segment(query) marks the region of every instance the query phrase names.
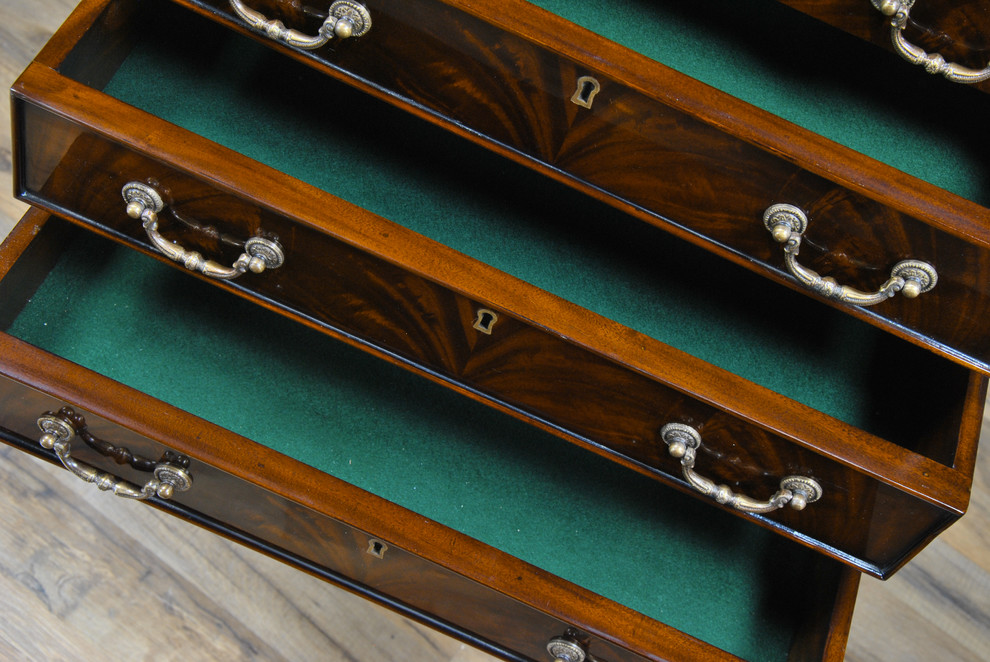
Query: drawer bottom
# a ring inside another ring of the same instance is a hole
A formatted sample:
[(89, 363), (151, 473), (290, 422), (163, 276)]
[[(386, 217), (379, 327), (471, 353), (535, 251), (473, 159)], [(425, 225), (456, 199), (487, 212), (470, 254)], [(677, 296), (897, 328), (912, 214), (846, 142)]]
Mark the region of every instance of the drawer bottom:
[[(140, 43), (103, 90), (112, 96), (245, 155), (605, 317), (851, 425), (946, 462), (945, 440), (934, 441), (923, 435), (933, 417), (951, 416), (965, 389), (966, 372), (850, 317), (735, 267), (586, 198), (555, 185), (344, 86), (335, 85), (303, 67), (294, 68), (279, 54), (205, 24), (200, 42), (212, 45), (208, 55), (193, 55), (182, 39), (188, 28), (184, 22), (175, 38)], [(910, 380), (925, 417), (901, 398), (887, 398), (887, 384)], [(309, 90), (311, 113), (294, 103), (291, 89)], [(292, 81), (291, 87), (256, 86), (258, 79)], [(150, 174), (138, 167), (129, 176), (140, 179)], [(784, 360), (780, 339), (787, 337)], [(209, 71), (199, 64), (212, 61)]]
[(792, 603), (794, 586), (802, 586), (821, 560), (810, 551), (454, 393), (219, 290), (135, 252), (66, 225), (72, 240), (52, 271), (8, 327), (8, 333), (249, 438), (736, 655), (753, 660), (787, 660), (797, 631), (805, 625)]

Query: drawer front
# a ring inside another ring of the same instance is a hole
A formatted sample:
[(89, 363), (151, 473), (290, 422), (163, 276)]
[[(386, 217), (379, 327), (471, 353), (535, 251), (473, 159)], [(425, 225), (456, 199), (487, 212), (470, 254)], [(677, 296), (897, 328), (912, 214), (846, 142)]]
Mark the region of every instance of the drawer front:
[[(151, 252), (143, 225), (127, 215), (121, 190), (129, 181), (151, 182), (169, 204), (160, 214), (160, 231), (181, 245), (231, 264), (240, 250), (229, 238), (276, 237), (286, 253), (286, 265), (222, 285), (384, 358), (394, 361), (631, 467), (688, 490), (688, 476), (660, 434), (667, 423), (685, 424), (703, 433), (694, 473), (763, 504), (777, 494), (786, 476), (810, 477), (822, 487), (822, 499), (801, 512), (782, 507), (744, 515), (874, 574), (889, 575), (960, 512), (950, 501), (924, 501), (885, 482), (900, 470), (899, 480), (913, 481), (918, 460), (931, 472), (957, 482), (952, 469), (897, 447), (893, 470), (871, 468), (871, 449), (841, 448), (842, 458), (813, 443), (834, 443), (835, 436), (869, 437), (845, 425), (750, 384), (651, 341), (644, 363), (634, 359), (648, 339), (633, 337), (618, 344), (604, 319), (589, 324), (586, 311), (576, 312), (578, 329), (603, 325), (609, 344), (591, 343), (551, 325), (576, 313), (564, 306), (559, 314), (523, 305), (532, 298), (542, 305), (546, 295), (501, 281), (474, 266), (459, 272), (442, 260), (442, 278), (429, 277), (265, 207), (237, 192), (237, 175), (221, 190), (213, 169), (210, 179), (144, 154), (136, 147), (94, 132), (27, 101), (17, 106), (22, 143), (51, 148), (28, 150), (20, 167), (25, 189), (34, 203), (63, 211), (132, 246)], [(936, 431), (930, 442), (941, 462), (952, 463), (959, 431), (951, 428)], [(391, 240), (408, 248), (416, 242), (399, 228), (381, 229)], [(977, 409), (978, 379), (967, 397), (966, 411)], [(739, 412), (746, 403), (756, 403), (752, 412)], [(170, 144), (195, 138), (165, 139)], [(290, 191), (289, 180), (276, 191)]]
[[(986, 209), (916, 181), (731, 99), (520, 2), (509, 21), (486, 15), (487, 4), (419, 0), (405, 3), (367, 2), (375, 24), (368, 34), (294, 56), (549, 174), (774, 279), (823, 294), (829, 286), (816, 279), (804, 286), (785, 263), (783, 247), (769, 235), (762, 219), (769, 208), (781, 202), (801, 209), (809, 219), (798, 264), (814, 273), (865, 293), (877, 292), (902, 260), (917, 260), (933, 265), (939, 278), (935, 289), (912, 300), (899, 295), (868, 308), (840, 302), (848, 311), (986, 372), (990, 366), (990, 337), (982, 321), (990, 312), (990, 256)], [(253, 3), (259, 12), (312, 32), (326, 9), (272, 0)], [(244, 26), (227, 1), (185, 2), (231, 25)], [(588, 84), (598, 89), (589, 108), (574, 102)]]
[[(55, 462), (50, 446), (65, 465), (102, 489), (137, 497), (143, 489), (148, 501), (230, 537), (249, 544), (508, 659), (547, 659), (546, 644), (552, 638), (567, 634), (600, 660), (734, 659), (715, 648), (438, 523), (167, 404), (6, 335), (0, 335), (0, 437), (6, 442)], [(840, 659), (858, 574), (826, 558), (806, 553), (794, 561), (813, 565), (802, 594), (807, 606), (797, 621), (789, 660)], [(1, 283), (8, 304), (31, 296), (46, 268), (57, 257), (62, 240), (83, 231), (32, 214), (15, 230), (3, 253), (4, 268), (13, 267)], [(765, 595), (782, 596), (793, 589), (793, 577), (782, 586)], [(775, 541), (770, 549), (795, 553), (798, 548)], [(678, 516), (678, 526), (691, 526), (691, 516)], [(772, 582), (783, 569), (760, 573)], [(554, 531), (547, 531), (547, 543), (559, 542)], [(715, 616), (732, 620), (738, 616), (730, 612)], [(715, 525), (710, 517), (703, 522), (707, 529)]]

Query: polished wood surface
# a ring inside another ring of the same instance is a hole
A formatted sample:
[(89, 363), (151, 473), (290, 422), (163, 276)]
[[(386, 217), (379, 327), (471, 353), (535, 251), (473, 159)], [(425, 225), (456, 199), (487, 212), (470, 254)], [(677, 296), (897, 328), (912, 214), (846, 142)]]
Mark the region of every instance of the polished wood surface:
[[(512, 10), (492, 0), (410, 0), (401, 4), (371, 0), (366, 3), (376, 17), (374, 37), (303, 55), (284, 50), (318, 68), (560, 180), (768, 277), (794, 286), (784, 267), (781, 248), (766, 235), (760, 220), (769, 205), (783, 201), (804, 209), (813, 220), (801, 253), (802, 265), (862, 291), (876, 291), (894, 264), (908, 257), (938, 265), (940, 285), (916, 302), (899, 296), (869, 309), (852, 309), (850, 313), (940, 351), (990, 373), (990, 339), (986, 328), (968, 322), (990, 317), (990, 210), (904, 174), (673, 71), (550, 14)], [(249, 32), (223, 0), (178, 0), (270, 45), (272, 41)], [(603, 85), (592, 109), (582, 110), (567, 101), (579, 76), (591, 72)], [(278, 16), (281, 7), (304, 5), (276, 0), (254, 3), (269, 16)], [(775, 41), (776, 34), (764, 34), (751, 48)], [(745, 27), (722, 25), (721, 29), (761, 29), (758, 19)], [(450, 61), (458, 62), (457, 76), (450, 76)], [(876, 93), (895, 96), (899, 89)]]
[[(9, 594), (0, 631), (0, 652), (27, 659), (91, 659), (113, 637), (115, 651), (126, 641), (132, 655), (181, 659), (221, 659), (230, 658), (299, 659), (312, 652), (311, 641), (323, 642), (317, 650), (329, 659), (416, 659), (417, 652), (405, 655), (381, 650), (386, 641), (402, 641), (404, 621), (391, 622), (362, 613), (351, 623), (335, 609), (337, 592), (296, 571), (289, 570), (196, 529), (65, 480), (66, 476), (27, 458), (9, 457), (5, 450), (3, 475), (13, 474), (3, 498), (3, 584)], [(875, 660), (983, 659), (989, 656), (988, 607), (990, 560), (987, 555), (990, 502), (988, 461), (978, 464), (970, 514), (888, 583), (864, 581), (851, 636), (848, 659)], [(45, 12), (42, 4), (17, 1), (0, 5), (12, 38), (4, 40), (3, 74), (12, 80), (70, 8), (64, 2)], [(440, 648), (419, 658), (452, 659), (467, 653), (438, 644)], [(8, 224), (21, 215), (25, 206), (4, 198), (3, 207)], [(153, 545), (160, 540), (188, 540), (179, 551), (166, 553)], [(134, 562), (133, 558), (156, 558), (155, 566)], [(175, 583), (157, 591), (161, 575)], [(93, 529), (77, 526), (80, 521), (94, 521)], [(123, 550), (133, 544), (137, 557)]]
[[(88, 18), (59, 33), (59, 45), (44, 52), (15, 86), (21, 143), (33, 146), (21, 161), (20, 182), (30, 199), (52, 210), (63, 209), (126, 242), (148, 250), (144, 229), (122, 212), (121, 187), (139, 174), (163, 192), (169, 207), (160, 214), (162, 231), (183, 246), (215, 257), (223, 246), (213, 235), (175, 221), (171, 216), (209, 220), (229, 235), (245, 238), (263, 232), (278, 235), (292, 263), (257, 278), (238, 280), (231, 290), (278, 304), (328, 332), (392, 360), (397, 359), (486, 403), (521, 416), (645, 473), (680, 484), (681, 469), (657, 434), (671, 420), (699, 427), (704, 435), (705, 476), (745, 494), (772, 495), (785, 475), (812, 475), (824, 486), (823, 501), (801, 514), (786, 508), (759, 519), (820, 546), (873, 574), (887, 576), (958, 513), (964, 503), (977, 430), (960, 435), (957, 404), (967, 398), (965, 419), (974, 417), (983, 384), (974, 381), (968, 397), (963, 370), (945, 379), (930, 373), (931, 393), (919, 386), (914, 396), (952, 414), (943, 420), (911, 420), (899, 407), (876, 399), (877, 409), (895, 411), (900, 434), (876, 438), (604, 319), (589, 323), (587, 312), (391, 223), (135, 109), (60, 74), (77, 65), (66, 44), (118, 42), (117, 35), (137, 34), (152, 18), (137, 11), (117, 12), (105, 23), (98, 2), (87, 5)], [(695, 269), (697, 296), (713, 293), (740, 300), (769, 285), (762, 278), (728, 284), (698, 265), (706, 253), (656, 275), (668, 283)], [(766, 306), (760, 320), (770, 338), (786, 327), (794, 335), (814, 337), (816, 308), (801, 316), (809, 325), (797, 329), (784, 306)], [(898, 361), (877, 361), (905, 371), (875, 376), (879, 395), (901, 398), (886, 385), (908, 381), (915, 372), (908, 354), (897, 351)], [(473, 330), (477, 301), (504, 316), (492, 336)], [(170, 39), (163, 9), (186, 12), (166, 4), (158, 7), (159, 38)], [(89, 70), (107, 70), (99, 65), (102, 54), (92, 50), (84, 60)], [(913, 433), (931, 426), (932, 438), (914, 440)], [(902, 489), (877, 484), (876, 475)], [(765, 304), (767, 296), (756, 296), (751, 305)]]
[[(237, 282), (236, 292), (276, 303), (342, 340), (358, 338), (363, 349), (400, 362), (495, 406), (547, 426), (555, 432), (662, 480), (681, 479), (680, 461), (669, 456), (657, 433), (666, 422), (677, 421), (704, 430), (705, 475), (756, 496), (774, 494), (783, 475), (814, 475), (824, 488), (824, 498), (810, 510), (799, 513), (784, 508), (766, 519), (857, 560), (861, 567), (881, 576), (891, 572), (961, 507), (970, 476), (946, 467), (955, 457), (968, 468), (973, 443), (960, 443), (957, 403), (963, 400), (967, 380), (960, 370), (953, 381), (932, 378), (951, 404), (952, 415), (932, 427), (932, 438), (915, 442), (912, 434), (890, 437), (901, 444), (885, 444), (788, 400), (603, 320), (587, 325), (584, 312), (451, 252), (444, 252), (417, 236), (352, 207), (338, 215), (334, 201), (279, 173), (265, 172), (237, 154), (227, 153), (164, 123), (152, 127), (145, 116), (133, 114), (138, 136), (116, 128), (123, 147), (38, 110), (24, 110), (25, 143), (71, 145), (65, 156), (41, 167), (48, 158), (25, 158), (25, 179), (42, 182), (37, 200), (50, 208), (68, 208), (91, 224), (151, 254), (143, 227), (123, 213), (120, 188), (138, 172), (168, 193), (169, 209), (160, 214), (162, 231), (186, 248), (216, 257), (224, 247), (221, 242), (168, 216), (173, 207), (181, 218), (215, 219), (227, 235), (249, 237), (263, 230), (280, 238), (291, 265)], [(73, 117), (84, 107), (98, 120), (129, 124), (130, 110), (83, 90), (67, 95), (35, 92), (40, 88), (62, 89), (62, 83), (37, 82), (36, 72), (51, 80), (51, 72), (40, 67), (23, 76), (17, 92)], [(181, 164), (212, 175), (206, 183), (142, 153), (141, 138), (150, 130), (164, 144), (190, 147)], [(217, 191), (217, 182), (246, 191), (293, 191), (295, 196), (274, 195), (284, 214), (273, 214), (251, 200)], [(914, 494), (877, 486), (877, 480), (847, 466), (857, 466), (910, 486), (925, 472), (919, 491), (938, 500), (938, 507), (917, 503)], [(499, 311), (499, 322), (490, 336), (472, 328), (479, 305)], [(905, 371), (878, 378), (880, 396), (898, 396), (884, 385), (911, 378), (910, 359), (888, 364)], [(332, 219), (333, 236), (296, 222), (313, 208)], [(868, 525), (849, 527), (846, 522), (869, 510)], [(415, 262), (432, 262), (440, 266), (420, 277)], [(666, 276), (673, 280), (698, 263), (690, 260), (682, 271), (673, 266)], [(967, 416), (973, 417), (972, 396), (981, 398), (981, 384), (974, 382)], [(59, 156), (59, 148), (37, 150), (46, 156)], [(761, 418), (775, 434), (750, 422)], [(73, 98), (72, 108), (60, 106), (60, 98)], [(734, 394), (733, 400), (719, 401), (723, 391)], [(713, 278), (711, 290), (728, 286)], [(625, 358), (642, 354), (638, 366)], [(780, 328), (767, 323), (767, 337)], [(240, 249), (229, 249), (228, 265)], [(919, 387), (916, 397), (930, 402)], [(388, 236), (390, 242), (366, 240)], [(739, 298), (751, 292), (739, 287)]]

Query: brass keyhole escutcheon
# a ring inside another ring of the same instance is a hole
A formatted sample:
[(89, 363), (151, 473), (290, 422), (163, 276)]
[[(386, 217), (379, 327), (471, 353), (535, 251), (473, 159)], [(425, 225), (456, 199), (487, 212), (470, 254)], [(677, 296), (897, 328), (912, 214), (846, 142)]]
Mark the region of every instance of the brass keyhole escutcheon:
[(495, 324), (498, 320), (498, 314), (491, 310), (486, 308), (481, 308), (477, 310), (473, 328), (485, 334), (490, 335)]
[(577, 79), (576, 89), (570, 100), (577, 105), (590, 109), (591, 108), (595, 97), (601, 89), (600, 83), (593, 76), (583, 76)]
[(368, 554), (382, 560), (388, 548), (388, 545), (382, 541), (377, 539), (370, 539), (367, 550)]

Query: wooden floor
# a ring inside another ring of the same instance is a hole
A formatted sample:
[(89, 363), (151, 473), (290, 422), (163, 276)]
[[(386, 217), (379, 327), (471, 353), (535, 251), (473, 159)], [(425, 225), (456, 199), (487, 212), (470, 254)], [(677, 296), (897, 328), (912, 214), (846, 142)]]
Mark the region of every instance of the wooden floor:
[[(258, 554), (138, 504), (117, 499), (40, 462), (0, 446), (0, 660), (95, 660), (107, 658), (145, 660), (441, 660), (471, 661), (491, 658)], [(887, 583), (866, 578), (862, 583), (847, 654), (851, 661), (990, 661), (990, 454), (985, 449), (978, 464), (970, 513)], [(0, 0), (0, 79), (8, 86), (70, 10), (72, 0)], [(0, 118), (0, 237), (4, 236), (26, 207), (9, 197), (11, 161), (8, 105), (1, 103)], [(990, 416), (984, 415), (983, 442), (990, 445)]]

